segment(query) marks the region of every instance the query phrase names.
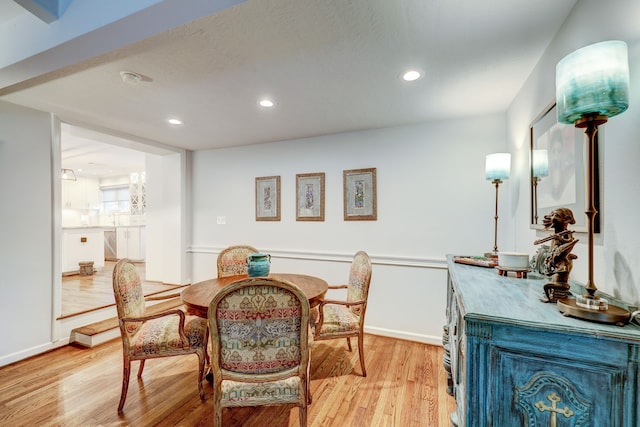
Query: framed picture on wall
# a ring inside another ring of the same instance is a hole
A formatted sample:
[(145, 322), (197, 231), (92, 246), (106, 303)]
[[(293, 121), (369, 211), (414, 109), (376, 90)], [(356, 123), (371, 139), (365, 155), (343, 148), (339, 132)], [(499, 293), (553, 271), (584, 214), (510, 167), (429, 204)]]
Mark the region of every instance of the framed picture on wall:
[(280, 221), (280, 176), (272, 176), (268, 177), (259, 177), (255, 179), (255, 191), (256, 213), (256, 221)]
[(344, 220), (377, 220), (377, 205), (376, 182), (376, 168), (348, 170), (343, 171), (344, 218)]
[(324, 193), (325, 173), (309, 173), (305, 174), (296, 174), (296, 221), (324, 221), (324, 211), (325, 197)]
[[(573, 125), (558, 123), (556, 106), (553, 102), (535, 119), (530, 128), (531, 229), (544, 229), (544, 216), (559, 208), (569, 208), (573, 213), (576, 223), (570, 227), (573, 231), (587, 232), (586, 203), (586, 149), (585, 136), (582, 129), (577, 129)], [(595, 146), (595, 171), (594, 200), (595, 208), (599, 211), (598, 138), (596, 133)], [(600, 229), (599, 214), (594, 217), (594, 232), (598, 233)]]

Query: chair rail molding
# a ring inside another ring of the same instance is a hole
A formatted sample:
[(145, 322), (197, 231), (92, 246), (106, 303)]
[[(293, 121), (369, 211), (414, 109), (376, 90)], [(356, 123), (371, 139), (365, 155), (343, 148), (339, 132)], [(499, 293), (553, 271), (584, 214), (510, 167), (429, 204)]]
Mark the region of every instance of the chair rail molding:
[[(303, 251), (283, 249), (270, 249), (260, 247), (261, 251), (270, 254), (272, 258), (320, 261), (351, 263), (353, 258), (353, 253)], [(388, 255), (374, 255), (369, 253), (373, 265), (380, 265), (436, 269), (447, 270), (447, 265), (445, 257), (439, 258), (434, 258)], [(217, 246), (200, 245), (187, 247), (187, 253), (206, 254), (217, 254), (225, 248), (221, 246)]]

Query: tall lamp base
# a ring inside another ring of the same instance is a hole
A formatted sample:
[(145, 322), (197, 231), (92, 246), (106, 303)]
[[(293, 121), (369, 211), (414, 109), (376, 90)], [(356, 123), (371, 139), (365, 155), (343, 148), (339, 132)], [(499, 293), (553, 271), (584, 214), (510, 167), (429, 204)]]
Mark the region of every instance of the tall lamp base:
[(588, 308), (578, 304), (577, 300), (573, 298), (565, 298), (557, 300), (557, 306), (559, 310), (563, 315), (596, 322), (608, 324), (615, 324), (619, 326), (622, 326), (628, 322), (630, 318), (630, 312), (623, 308), (609, 304), (606, 309), (592, 308)]

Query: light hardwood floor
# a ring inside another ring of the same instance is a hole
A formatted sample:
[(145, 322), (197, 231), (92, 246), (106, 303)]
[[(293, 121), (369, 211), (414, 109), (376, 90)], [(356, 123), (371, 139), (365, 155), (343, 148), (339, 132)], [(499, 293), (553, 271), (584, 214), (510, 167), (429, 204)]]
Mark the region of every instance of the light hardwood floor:
[[(105, 266), (100, 268), (91, 276), (70, 275), (62, 277), (62, 313), (59, 319), (65, 318), (84, 313), (93, 310), (115, 305), (112, 283), (112, 275), (113, 269), (116, 263), (111, 261), (105, 261)], [(143, 289), (143, 293), (147, 296), (173, 289), (179, 286), (147, 281), (145, 279), (145, 263), (135, 263), (141, 277)]]
[[(197, 356), (189, 356), (147, 360), (142, 380), (136, 381), (137, 368), (134, 364), (123, 416), (117, 414), (122, 372), (121, 340), (117, 339), (90, 349), (67, 346), (0, 369), (0, 425), (5, 426), (211, 426), (213, 413), (210, 384), (205, 383), (206, 401), (201, 403), (197, 390)], [(370, 335), (364, 338), (368, 377), (360, 376), (357, 347), (348, 353), (345, 340), (320, 341), (312, 345), (311, 389), (313, 401), (309, 408), (308, 426), (417, 427), (447, 427), (455, 404), (452, 398), (446, 394), (446, 380), (442, 362), (442, 347)], [(298, 425), (298, 409), (290, 406), (227, 409), (223, 411), (224, 426), (261, 427), (286, 427)]]

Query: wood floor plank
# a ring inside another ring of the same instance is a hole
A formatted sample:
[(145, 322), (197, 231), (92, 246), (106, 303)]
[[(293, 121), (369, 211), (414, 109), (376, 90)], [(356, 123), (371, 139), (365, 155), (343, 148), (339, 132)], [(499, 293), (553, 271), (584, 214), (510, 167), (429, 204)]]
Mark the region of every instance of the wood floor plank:
[[(211, 426), (213, 422), (212, 388), (205, 382), (206, 402), (200, 402), (197, 389), (197, 356), (186, 356), (148, 360), (141, 380), (136, 379), (137, 363), (133, 366), (127, 399), (122, 416), (117, 414), (122, 372), (122, 356), (121, 343), (119, 339), (90, 348), (67, 346), (0, 368), (0, 425), (13, 427), (32, 426), (96, 427), (101, 426)], [(361, 377), (357, 346), (350, 353), (344, 340), (320, 341), (312, 345), (311, 389), (314, 402), (308, 408), (308, 425), (334, 427), (355, 426), (362, 427), (449, 426), (449, 414), (455, 409), (453, 399), (446, 394), (446, 379), (442, 365), (442, 348), (367, 334), (364, 340), (368, 377)], [(298, 425), (298, 409), (290, 405), (269, 407), (224, 409), (223, 414), (224, 426), (261, 427), (293, 427)]]
[[(63, 319), (95, 310), (115, 305), (112, 283), (112, 274), (115, 262), (106, 260), (104, 267), (96, 268), (96, 272), (91, 276), (69, 275), (62, 277), (62, 284), (61, 297), (62, 303), (61, 316), (57, 319)], [(146, 280), (146, 274), (145, 263), (139, 262), (135, 264), (141, 278), (144, 296), (148, 296), (180, 288), (182, 286)]]

